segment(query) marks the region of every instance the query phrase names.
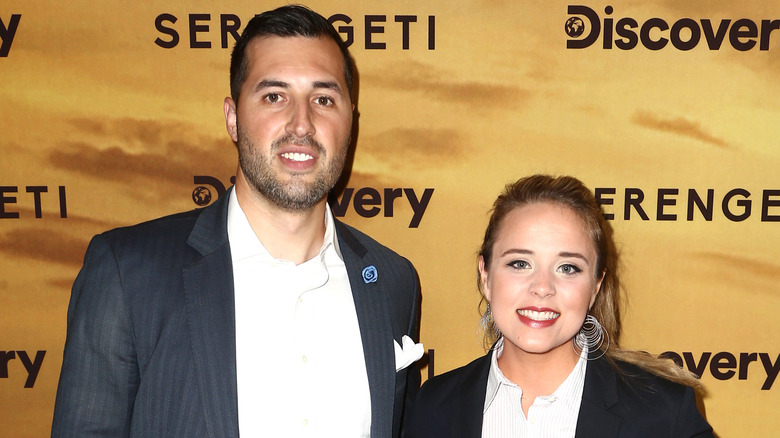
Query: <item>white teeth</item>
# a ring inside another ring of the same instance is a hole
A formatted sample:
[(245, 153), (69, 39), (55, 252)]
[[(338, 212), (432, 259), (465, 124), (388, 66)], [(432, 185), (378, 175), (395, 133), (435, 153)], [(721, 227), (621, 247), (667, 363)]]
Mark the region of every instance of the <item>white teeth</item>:
[(545, 312), (541, 312), (530, 310), (523, 309), (516, 312), (520, 315), (536, 321), (545, 321), (554, 319), (560, 316), (560, 314), (555, 312), (549, 311)]
[(297, 162), (305, 161), (313, 159), (312, 155), (301, 153), (285, 153), (281, 155), (282, 157), (293, 161), (299, 161)]

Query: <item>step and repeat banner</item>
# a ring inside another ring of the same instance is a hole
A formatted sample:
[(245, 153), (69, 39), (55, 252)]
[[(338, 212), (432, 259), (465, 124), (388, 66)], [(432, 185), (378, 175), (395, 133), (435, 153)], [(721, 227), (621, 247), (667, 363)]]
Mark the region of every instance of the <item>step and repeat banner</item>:
[[(408, 257), (419, 270), (423, 295), (421, 339), (429, 353), (423, 377), (440, 374), (483, 354), (477, 328), (476, 258), (491, 204), (506, 183), (534, 172), (577, 175), (596, 192), (615, 231), (628, 303), (623, 343), (628, 347), (666, 354), (700, 375), (707, 389), (702, 408), (719, 437), (770, 437), (780, 428), (780, 384), (776, 380), (780, 366), (780, 176), (780, 1), (461, 1), (309, 1), (307, 3), (330, 20), (350, 46), (359, 70), (358, 139), (349, 179), (332, 204), (335, 214)], [(283, 4), (277, 1), (189, 1), (164, 2), (5, 0), (0, 9), (0, 436), (41, 437), (48, 435), (64, 342), (69, 294), (90, 237), (105, 230), (212, 203), (230, 186), (238, 158), (224, 126), (223, 99), (228, 93), (229, 50), (252, 15)]]

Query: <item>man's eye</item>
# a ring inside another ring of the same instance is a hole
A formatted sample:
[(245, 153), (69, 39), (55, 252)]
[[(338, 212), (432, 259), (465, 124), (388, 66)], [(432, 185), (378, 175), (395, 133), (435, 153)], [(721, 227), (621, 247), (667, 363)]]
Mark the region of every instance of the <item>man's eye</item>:
[(325, 96), (320, 96), (315, 99), (315, 100), (318, 105), (324, 106), (328, 106), (333, 104), (333, 100), (329, 97)]
[(270, 93), (266, 95), (265, 100), (266, 100), (271, 103), (276, 103), (281, 100), (281, 96), (279, 94), (275, 93)]

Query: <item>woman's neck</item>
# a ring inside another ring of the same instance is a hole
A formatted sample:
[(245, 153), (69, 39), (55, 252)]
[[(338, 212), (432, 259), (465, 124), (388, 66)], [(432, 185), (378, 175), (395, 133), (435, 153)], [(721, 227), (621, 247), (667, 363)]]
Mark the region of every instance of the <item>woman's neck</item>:
[(522, 350), (505, 340), (503, 351), (497, 362), (499, 368), (506, 378), (519, 386), (523, 392), (523, 411), (527, 416), (528, 409), (536, 397), (551, 395), (569, 376), (579, 360), (579, 355), (573, 348), (571, 341), (559, 346), (552, 350), (544, 353), (530, 353)]

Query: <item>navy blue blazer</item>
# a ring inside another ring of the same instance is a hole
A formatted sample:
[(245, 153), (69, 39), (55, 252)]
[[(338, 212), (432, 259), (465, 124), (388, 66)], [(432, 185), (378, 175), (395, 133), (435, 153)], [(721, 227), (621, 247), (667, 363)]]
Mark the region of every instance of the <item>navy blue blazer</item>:
[[(713, 437), (712, 429), (698, 411), (693, 389), (658, 377), (627, 364), (619, 364), (631, 377), (619, 376), (605, 358), (588, 361), (586, 371), (583, 395), (575, 433), (575, 438), (644, 438)], [(479, 438), (481, 434), (491, 352), (465, 366), (435, 377), (425, 382), (408, 410), (409, 417), (404, 423), (404, 438), (427, 438), (448, 437)]]
[[(51, 437), (238, 437), (234, 290), (231, 258), (227, 232), (227, 194), (211, 206), (96, 235), (90, 243), (83, 266), (73, 286), (68, 312), (67, 336), (53, 420)], [(404, 334), (418, 340), (419, 320), (419, 283), (413, 264), (357, 230), (336, 220), (336, 232), (347, 269), (362, 338), (372, 406), (371, 437), (398, 438), (406, 399), (419, 387), (419, 367), (413, 366), (396, 373), (393, 340), (400, 342)], [(361, 271), (372, 264), (378, 270), (377, 282), (364, 282)]]

